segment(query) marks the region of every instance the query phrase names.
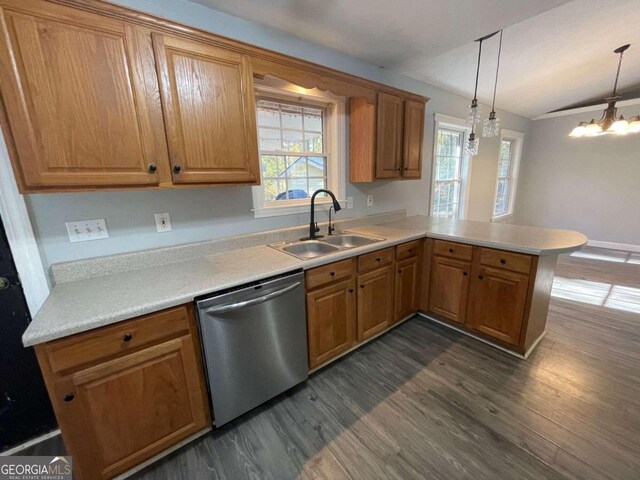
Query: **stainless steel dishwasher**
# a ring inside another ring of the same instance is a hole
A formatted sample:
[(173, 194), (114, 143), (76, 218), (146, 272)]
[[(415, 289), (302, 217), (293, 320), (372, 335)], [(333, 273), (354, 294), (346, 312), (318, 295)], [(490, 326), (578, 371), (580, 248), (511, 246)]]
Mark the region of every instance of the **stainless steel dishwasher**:
[(224, 424), (292, 387), (308, 378), (306, 317), (304, 291), (304, 273), (295, 272), (216, 293), (206, 298), (196, 299), (203, 350), (215, 425), (219, 427)]

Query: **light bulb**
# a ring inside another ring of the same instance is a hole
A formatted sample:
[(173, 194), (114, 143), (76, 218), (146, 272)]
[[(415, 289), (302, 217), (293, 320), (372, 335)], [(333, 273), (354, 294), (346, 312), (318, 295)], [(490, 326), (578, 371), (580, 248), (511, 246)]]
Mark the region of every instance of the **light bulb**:
[(478, 124), (480, 120), (481, 111), (481, 107), (478, 103), (477, 99), (474, 98), (468, 108), (466, 123), (471, 126)]
[(469, 137), (467, 142), (465, 142), (464, 151), (467, 155), (472, 156), (477, 155), (479, 146), (479, 138), (476, 137), (474, 132), (472, 132)]
[(588, 134), (586, 126), (587, 124), (584, 122), (580, 122), (571, 132), (569, 135), (571, 137), (582, 137)]
[(595, 136), (599, 135), (603, 133), (602, 127), (593, 119), (592, 120), (585, 128), (586, 132), (586, 136)]
[(618, 120), (613, 123), (608, 129), (608, 132), (614, 133), (620, 135), (624, 135), (628, 133), (628, 129), (629, 123), (621, 116)]
[(483, 129), (483, 137), (494, 137), (499, 135), (500, 127), (500, 120), (496, 116), (495, 111), (491, 111), (489, 117), (484, 120)]
[(632, 118), (631, 119), (629, 123), (629, 127), (628, 129), (629, 133), (636, 133), (640, 132), (640, 115), (639, 115)]

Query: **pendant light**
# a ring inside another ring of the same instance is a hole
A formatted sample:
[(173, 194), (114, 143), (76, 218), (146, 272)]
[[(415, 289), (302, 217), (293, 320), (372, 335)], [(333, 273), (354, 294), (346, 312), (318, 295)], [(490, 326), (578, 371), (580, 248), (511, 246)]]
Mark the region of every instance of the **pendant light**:
[(601, 119), (597, 121), (593, 119), (589, 122), (580, 122), (571, 132), (568, 136), (575, 137), (589, 137), (607, 134), (625, 135), (629, 133), (640, 133), (640, 115), (637, 115), (628, 121), (621, 115), (617, 116), (616, 102), (622, 97), (617, 94), (617, 87), (621, 66), (623, 54), (631, 45), (627, 44), (615, 49), (614, 53), (619, 55), (619, 60), (612, 95), (606, 99), (608, 106), (604, 111)]
[(499, 31), (495, 32), (480, 38), (475, 41), (479, 43), (478, 58), (474, 94), (472, 101), (469, 107), (466, 120), (468, 125), (470, 125), (472, 129), (464, 148), (465, 153), (470, 156), (474, 156), (478, 154), (479, 138), (476, 137), (475, 130), (475, 126), (480, 122), (480, 106), (477, 99), (477, 94), (482, 47), (482, 42), (496, 35)]
[(493, 95), (492, 108), (488, 118), (484, 119), (483, 130), (483, 137), (493, 137), (498, 136), (500, 129), (500, 122), (499, 118), (497, 118), (495, 110), (495, 102), (500, 62), (502, 44), (503, 30), (500, 30), (499, 49), (498, 54), (496, 71)]

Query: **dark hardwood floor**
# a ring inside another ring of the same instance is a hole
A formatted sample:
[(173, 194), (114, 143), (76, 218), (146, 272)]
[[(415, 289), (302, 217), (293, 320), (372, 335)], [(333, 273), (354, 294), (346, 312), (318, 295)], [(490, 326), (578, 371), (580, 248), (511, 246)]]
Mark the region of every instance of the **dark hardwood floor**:
[(640, 255), (585, 248), (579, 255), (560, 257), (545, 339), (525, 362), (422, 318), (414, 318), (352, 354), (317, 373), (304, 384), (222, 428), (199, 439), (134, 476), (139, 479), (263, 479), (324, 478), (334, 479), (417, 478), (531, 478), (640, 479)]

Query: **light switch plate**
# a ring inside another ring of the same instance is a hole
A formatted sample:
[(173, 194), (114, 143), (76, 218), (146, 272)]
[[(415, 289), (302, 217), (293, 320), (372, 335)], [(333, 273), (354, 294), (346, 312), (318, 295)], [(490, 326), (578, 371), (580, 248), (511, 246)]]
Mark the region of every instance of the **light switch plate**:
[(170, 232), (172, 229), (170, 215), (169, 213), (155, 213), (155, 217), (157, 232)]
[(368, 207), (373, 206), (373, 196), (374, 195), (370, 194), (368, 195), (367, 196), (367, 205)]
[(354, 197), (350, 196), (346, 198), (346, 202), (347, 204), (346, 208), (349, 209), (353, 209), (353, 198)]
[(109, 235), (105, 219), (98, 219), (94, 220), (85, 220), (69, 222), (65, 222), (69, 237), (71, 243), (109, 238)]

